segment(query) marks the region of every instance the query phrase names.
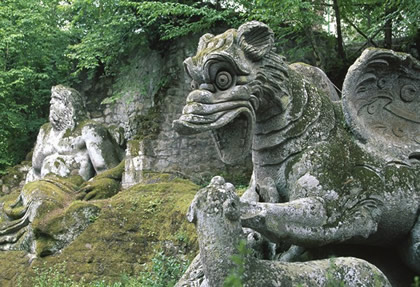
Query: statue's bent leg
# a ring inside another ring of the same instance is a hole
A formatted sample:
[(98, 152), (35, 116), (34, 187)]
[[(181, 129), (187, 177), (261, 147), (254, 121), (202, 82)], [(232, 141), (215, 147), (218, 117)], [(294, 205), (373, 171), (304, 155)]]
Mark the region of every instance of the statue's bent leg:
[(416, 272), (420, 274), (420, 214), (416, 222), (411, 231), (407, 239), (400, 248), (400, 253), (404, 262), (411, 268)]
[(319, 197), (308, 197), (285, 203), (249, 203), (243, 202), (241, 208), (241, 220), (242, 226), (251, 228), (259, 232), (273, 242), (280, 243), (288, 242), (308, 247), (324, 245), (329, 243), (346, 241), (356, 237), (367, 237), (376, 231), (380, 214), (379, 208), (371, 207), (367, 208), (363, 205), (353, 209), (351, 214), (344, 214), (340, 216), (340, 220), (335, 220), (334, 224), (330, 223), (325, 201)]
[(67, 204), (72, 201), (72, 191), (61, 184), (50, 179), (45, 179), (26, 184), (17, 198), (13, 202), (7, 203), (3, 206), (3, 211), (9, 220), (0, 225), (0, 250), (25, 250), (34, 254), (33, 245), (34, 235), (32, 224), (37, 216), (39, 218), (58, 208), (62, 208)]

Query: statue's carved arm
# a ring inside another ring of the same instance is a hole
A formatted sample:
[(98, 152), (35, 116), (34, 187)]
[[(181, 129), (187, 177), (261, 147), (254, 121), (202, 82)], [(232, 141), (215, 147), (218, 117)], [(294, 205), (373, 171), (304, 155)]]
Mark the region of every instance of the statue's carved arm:
[(241, 220), (242, 226), (251, 228), (259, 232), (273, 242), (289, 242), (303, 246), (319, 246), (334, 242), (340, 242), (350, 240), (357, 237), (367, 237), (376, 231), (380, 217), (380, 210), (378, 206), (367, 205), (362, 203), (351, 211), (332, 223), (328, 221), (330, 216), (327, 210), (326, 202), (320, 197), (308, 197), (285, 203), (250, 203), (242, 202), (241, 214)]
[(89, 156), (91, 162), (97, 174), (114, 167), (118, 165), (121, 160), (118, 149), (119, 149), (118, 144), (115, 143), (106, 128), (101, 125), (89, 124), (84, 126), (82, 130), (82, 136), (85, 142), (86, 146)]
[[(237, 252), (238, 241), (246, 239), (241, 224), (240, 214), (243, 209), (235, 192), (233, 185), (226, 183), (222, 177), (214, 177), (208, 186), (197, 193), (188, 211), (187, 218), (196, 225), (200, 249), (200, 258), (194, 261), (195, 274), (191, 269), (176, 286), (223, 286), (226, 278), (234, 264), (231, 259)], [(331, 266), (332, 260), (320, 260), (307, 262), (289, 263), (256, 259), (252, 253), (239, 255), (244, 258), (242, 266), (244, 275), (241, 279), (244, 286), (328, 286), (333, 275), (337, 278), (346, 286), (391, 286), (387, 279), (377, 268), (362, 260), (350, 257), (344, 258), (337, 258), (334, 264), (334, 270)], [(315, 209), (321, 209), (324, 204), (323, 200), (319, 198), (312, 198), (307, 200), (295, 201), (295, 206), (277, 205), (284, 212), (302, 213), (301, 217), (293, 217), (305, 221), (305, 215), (309, 215), (320, 210), (312, 211), (310, 204), (315, 204)], [(263, 210), (261, 206), (255, 206), (250, 204), (248, 212), (265, 211), (267, 215), (271, 213), (268, 207)], [(318, 219), (312, 219), (320, 224), (327, 218), (326, 212)], [(298, 210), (292, 210), (300, 205), (304, 205)], [(202, 268), (198, 267), (201, 260)], [(274, 218), (279, 221), (282, 218)], [(203, 273), (205, 279), (200, 276)]]
[(47, 134), (44, 129), (45, 127), (44, 125), (40, 130), (38, 134), (37, 138), (32, 157), (32, 166), (28, 173), (26, 178), (26, 182), (34, 181), (40, 178), (41, 178), (41, 171), (43, 162), (45, 158), (45, 157), (49, 155), (46, 151), (44, 147), (46, 140)]

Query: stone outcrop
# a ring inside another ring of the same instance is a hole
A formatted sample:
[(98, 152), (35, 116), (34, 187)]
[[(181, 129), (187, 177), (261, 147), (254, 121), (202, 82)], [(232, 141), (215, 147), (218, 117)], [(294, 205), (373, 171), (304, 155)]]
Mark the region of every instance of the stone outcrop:
[(294, 244), (306, 247), (319, 247), (329, 244), (348, 244), (388, 246), (399, 250), (409, 268), (418, 273), (420, 264), (418, 231), (419, 223), (418, 212), (420, 201), (419, 123), (416, 112), (420, 107), (419, 89), (420, 65), (413, 57), (387, 50), (367, 49), (349, 71), (344, 84), (343, 101), (337, 101), (337, 97), (331, 94), (332, 87), (320, 70), (287, 66), (283, 57), (273, 52), (274, 37), (271, 29), (262, 23), (253, 21), (219, 35), (205, 34), (200, 39), (196, 55), (185, 60), (186, 71), (194, 88), (189, 94), (181, 117), (173, 123), (179, 133), (188, 135), (211, 131), (222, 161), (232, 163), (252, 149), (253, 174), (249, 188), (241, 198), (246, 207), (241, 211), (242, 226), (254, 229), (273, 242)]

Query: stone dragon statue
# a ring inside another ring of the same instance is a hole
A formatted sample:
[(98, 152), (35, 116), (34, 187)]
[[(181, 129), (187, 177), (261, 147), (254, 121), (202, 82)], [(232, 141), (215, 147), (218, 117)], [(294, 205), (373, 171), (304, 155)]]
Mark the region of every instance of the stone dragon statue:
[(322, 81), (310, 82), (303, 64), (287, 65), (283, 57), (273, 52), (274, 36), (270, 28), (262, 23), (253, 21), (219, 35), (205, 34), (200, 39), (196, 55), (185, 60), (185, 70), (192, 80), (192, 89), (187, 98), (181, 117), (173, 123), (175, 130), (185, 135), (211, 131), (221, 159), (228, 164), (252, 152), (253, 172), (250, 186), (241, 199), (241, 222), (243, 227), (252, 228), (274, 243), (288, 243), (306, 247), (345, 243), (382, 246), (397, 246), (406, 264), (416, 273), (420, 273), (420, 222), (419, 218), (420, 192), (420, 63), (409, 55), (381, 49), (367, 49), (349, 70), (344, 83), (341, 100), (332, 97), (326, 76), (319, 70), (311, 69)]

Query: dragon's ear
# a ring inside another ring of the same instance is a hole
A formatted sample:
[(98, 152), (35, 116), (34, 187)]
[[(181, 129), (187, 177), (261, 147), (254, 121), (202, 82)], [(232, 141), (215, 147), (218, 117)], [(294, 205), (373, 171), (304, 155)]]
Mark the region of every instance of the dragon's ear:
[(197, 51), (200, 51), (205, 48), (210, 39), (210, 38), (214, 37), (214, 35), (210, 33), (207, 33), (200, 37), (200, 38)]
[(244, 51), (245, 55), (253, 61), (258, 61), (271, 50), (274, 42), (274, 33), (268, 26), (263, 23), (256, 21), (252, 21), (246, 23), (242, 25), (238, 28), (238, 38), (240, 47)]

